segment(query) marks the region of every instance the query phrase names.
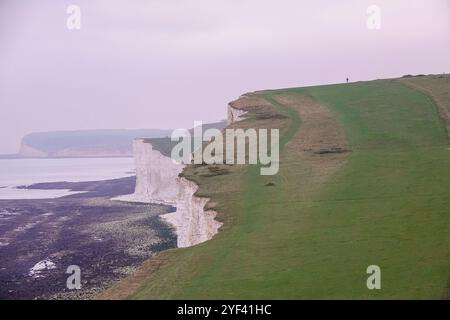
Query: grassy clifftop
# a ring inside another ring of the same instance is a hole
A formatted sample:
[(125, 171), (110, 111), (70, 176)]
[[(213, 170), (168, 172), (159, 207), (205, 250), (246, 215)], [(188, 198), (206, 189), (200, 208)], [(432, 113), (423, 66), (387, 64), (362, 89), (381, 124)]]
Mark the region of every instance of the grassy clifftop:
[[(260, 176), (258, 166), (229, 166), (218, 175), (208, 175), (209, 166), (189, 166), (183, 174), (201, 185), (198, 194), (212, 198), (209, 206), (216, 209), (224, 226), (214, 239), (194, 247), (167, 251), (146, 262), (138, 272), (103, 294), (99, 298), (164, 299), (269, 299), (356, 298), (360, 299), (395, 298), (448, 299), (450, 230), (450, 161), (448, 132), (437, 110), (449, 101), (441, 82), (448, 78), (435, 78), (426, 91), (406, 85), (400, 80), (380, 80), (360, 83), (266, 91), (252, 94), (248, 119), (233, 125), (245, 128), (281, 128), (281, 148), (280, 171), (276, 176)], [(377, 264), (382, 270), (382, 290), (368, 290), (366, 286), (366, 267)]]

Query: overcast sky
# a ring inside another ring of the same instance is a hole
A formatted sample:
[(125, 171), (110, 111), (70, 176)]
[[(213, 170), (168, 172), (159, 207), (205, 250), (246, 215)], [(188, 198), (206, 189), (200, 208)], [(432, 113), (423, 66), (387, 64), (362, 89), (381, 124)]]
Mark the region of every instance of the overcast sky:
[[(214, 121), (226, 118), (226, 104), (245, 92), (263, 89), (343, 82), (347, 76), (353, 81), (400, 76), (406, 74), (450, 72), (450, 0), (326, 0), (304, 1), (294, 0), (0, 0), (0, 153), (17, 153), (22, 135), (35, 131), (116, 128), (154, 128), (193, 127), (193, 120)], [(71, 3), (81, 7), (81, 30), (70, 30), (66, 28), (67, 8)], [(381, 8), (381, 30), (370, 30), (367, 26), (367, 7), (374, 4)]]

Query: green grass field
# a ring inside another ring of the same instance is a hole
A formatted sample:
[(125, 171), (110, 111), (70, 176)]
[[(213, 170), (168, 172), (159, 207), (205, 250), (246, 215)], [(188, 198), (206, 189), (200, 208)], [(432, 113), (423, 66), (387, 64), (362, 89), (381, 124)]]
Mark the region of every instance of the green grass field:
[[(448, 135), (444, 121), (440, 119), (436, 106), (431, 98), (404, 85), (399, 80), (380, 80), (371, 82), (267, 91), (263, 96), (273, 107), (265, 107), (267, 111), (285, 116), (274, 121), (252, 117), (242, 122), (241, 127), (264, 127), (271, 125), (282, 129), (280, 174), (270, 177), (260, 176), (258, 166), (232, 168), (228, 174), (210, 177), (200, 177), (194, 168), (188, 168), (184, 174), (200, 184), (199, 194), (210, 197), (225, 226), (213, 240), (191, 248), (170, 250), (147, 262), (137, 274), (125, 280), (102, 297), (109, 298), (126, 297), (134, 299), (407, 299), (447, 299), (449, 295), (450, 256), (450, 156)], [(298, 157), (304, 122), (297, 110), (279, 99), (282, 94), (294, 99), (307, 96), (330, 110), (344, 129), (350, 151), (338, 169), (324, 175), (318, 168), (313, 157)], [(382, 290), (368, 290), (366, 286), (366, 267), (374, 264), (380, 266), (382, 274)]]

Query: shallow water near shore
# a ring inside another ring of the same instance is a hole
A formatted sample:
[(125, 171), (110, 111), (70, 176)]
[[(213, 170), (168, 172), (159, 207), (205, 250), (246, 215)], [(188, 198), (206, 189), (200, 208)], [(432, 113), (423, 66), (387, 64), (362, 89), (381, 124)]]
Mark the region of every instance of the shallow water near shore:
[(63, 159), (0, 159), (0, 199), (47, 199), (60, 197), (75, 194), (79, 192), (65, 189), (59, 189), (53, 190), (48, 188), (44, 190), (38, 189), (30, 189), (16, 188), (20, 186), (27, 186), (38, 183), (59, 182), (82, 182), (107, 180), (133, 176), (135, 173), (134, 158), (65, 158)]

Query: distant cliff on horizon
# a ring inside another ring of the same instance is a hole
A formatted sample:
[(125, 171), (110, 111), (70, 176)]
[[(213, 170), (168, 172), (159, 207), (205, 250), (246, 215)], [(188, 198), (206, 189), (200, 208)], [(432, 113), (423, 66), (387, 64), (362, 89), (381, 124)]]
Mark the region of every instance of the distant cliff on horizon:
[(55, 158), (78, 157), (133, 157), (132, 143), (135, 138), (160, 138), (170, 136), (172, 129), (140, 129), (136, 130), (114, 129), (108, 129), (106, 130), (89, 130), (67, 131), (41, 132), (32, 133), (25, 136), (22, 140), (19, 153), (15, 155), (9, 155), (5, 157), (30, 158)]
[[(170, 139), (173, 129), (138, 129), (134, 130), (118, 129), (105, 129), (103, 130), (87, 130), (65, 131), (41, 132), (30, 133), (22, 138), (20, 149), (17, 154), (0, 155), (0, 158), (65, 158), (88, 157), (133, 157), (133, 141), (136, 139), (154, 139), (154, 144), (164, 149), (166, 145), (171, 145)], [(211, 128), (223, 129), (226, 125), (226, 121), (203, 124), (204, 130)]]

